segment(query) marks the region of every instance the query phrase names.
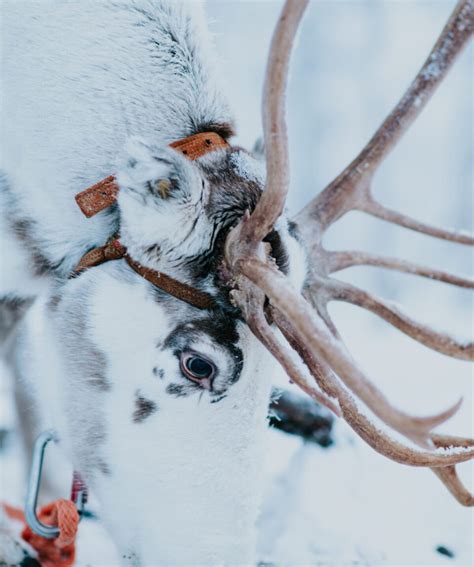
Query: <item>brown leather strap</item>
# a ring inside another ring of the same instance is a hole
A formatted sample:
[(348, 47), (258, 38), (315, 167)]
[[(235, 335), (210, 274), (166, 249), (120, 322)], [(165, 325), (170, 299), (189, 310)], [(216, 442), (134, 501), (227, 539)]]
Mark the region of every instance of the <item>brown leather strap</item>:
[(180, 152), (191, 160), (195, 160), (202, 156), (215, 150), (227, 148), (229, 145), (220, 135), (214, 132), (206, 132), (193, 135), (181, 140), (176, 141), (170, 144), (170, 147)]
[(141, 276), (159, 288), (178, 299), (182, 300), (195, 307), (202, 309), (210, 309), (216, 306), (215, 302), (212, 296), (206, 293), (192, 287), (184, 283), (178, 281), (163, 273), (143, 266), (136, 262), (127, 254), (123, 256), (130, 266)]
[(74, 270), (73, 275), (77, 275), (87, 269), (101, 264), (109, 260), (121, 259), (126, 253), (126, 249), (119, 241), (116, 237), (112, 237), (104, 246), (95, 248), (86, 253), (81, 259), (79, 263)]
[(212, 296), (200, 290), (194, 288), (184, 283), (180, 282), (161, 272), (142, 266), (128, 255), (126, 249), (115, 236), (104, 246), (93, 249), (84, 255), (75, 269), (72, 276), (77, 275), (89, 268), (97, 266), (107, 261), (124, 258), (134, 271), (152, 284), (178, 299), (182, 300), (195, 307), (202, 309), (210, 309), (217, 306)]
[[(78, 205), (85, 216), (89, 218), (115, 203), (119, 189), (114, 176), (110, 176), (76, 195), (75, 199)], [(180, 152), (191, 160), (194, 160), (206, 154), (216, 150), (228, 147), (230, 145), (221, 136), (214, 132), (206, 132), (196, 134), (170, 144), (170, 147)]]

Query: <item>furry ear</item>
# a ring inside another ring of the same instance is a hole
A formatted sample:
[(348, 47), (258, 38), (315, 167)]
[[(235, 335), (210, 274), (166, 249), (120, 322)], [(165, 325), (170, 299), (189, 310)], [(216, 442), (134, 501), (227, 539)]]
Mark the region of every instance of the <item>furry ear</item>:
[(135, 136), (129, 139), (126, 143), (123, 151), (118, 161), (116, 178), (118, 183), (122, 189), (131, 188), (138, 190), (146, 183), (173, 176), (178, 178), (178, 171), (185, 165), (185, 160), (176, 152), (168, 147), (150, 143), (139, 137)]
[(145, 160), (152, 157), (152, 146), (146, 141), (142, 138), (138, 136), (131, 136), (126, 142), (124, 150), (129, 159), (140, 161)]
[(125, 204), (124, 196), (128, 195), (143, 205), (158, 205), (169, 198), (180, 199), (183, 204), (190, 197), (193, 202), (198, 199), (202, 190), (202, 181), (197, 167), (179, 152), (166, 145), (154, 144), (134, 136), (127, 141), (121, 161), (117, 171), (116, 178), (121, 190), (118, 199), (119, 205), (122, 211)]

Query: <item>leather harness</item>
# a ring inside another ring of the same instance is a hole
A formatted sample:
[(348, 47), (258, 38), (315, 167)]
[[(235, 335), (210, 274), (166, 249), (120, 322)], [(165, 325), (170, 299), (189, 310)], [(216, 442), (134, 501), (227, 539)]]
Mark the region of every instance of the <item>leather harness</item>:
[[(214, 298), (209, 294), (179, 281), (159, 271), (143, 266), (131, 258), (117, 236), (114, 236), (103, 246), (92, 249), (83, 256), (71, 275), (73, 277), (90, 268), (111, 260), (125, 259), (130, 267), (142, 277), (160, 289), (180, 300), (200, 309), (210, 309), (216, 306)], [(114, 176), (109, 176), (76, 195), (75, 199), (83, 214), (89, 218), (112, 205), (116, 202), (119, 189)], [(213, 151), (229, 147), (229, 145), (221, 136), (214, 132), (205, 132), (193, 135), (170, 144), (170, 147), (180, 152), (190, 160), (194, 160)]]

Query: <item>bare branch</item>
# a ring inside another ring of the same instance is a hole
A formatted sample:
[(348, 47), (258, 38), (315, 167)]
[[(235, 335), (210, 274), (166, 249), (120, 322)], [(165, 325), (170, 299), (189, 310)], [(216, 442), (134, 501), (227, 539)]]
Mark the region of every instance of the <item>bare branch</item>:
[(474, 344), (470, 342), (462, 342), (457, 340), (449, 334), (438, 332), (428, 326), (414, 320), (392, 304), (350, 284), (332, 279), (315, 279), (314, 287), (324, 287), (325, 293), (329, 295), (331, 300), (341, 301), (353, 304), (368, 310), (377, 315), (410, 337), (431, 349), (451, 357), (463, 360), (474, 360)]
[(448, 230), (444, 229), (418, 221), (414, 219), (380, 204), (371, 198), (362, 201), (358, 209), (371, 215), (397, 225), (437, 238), (471, 246), (474, 244), (474, 236), (462, 231)]
[(426, 445), (429, 432), (435, 427), (450, 418), (458, 409), (460, 402), (439, 415), (420, 418), (410, 416), (394, 408), (385, 397), (365, 376), (352, 359), (342, 343), (333, 336), (323, 321), (311, 308), (304, 298), (293, 290), (285, 278), (275, 267), (267, 265), (258, 259), (247, 259), (239, 262), (240, 271), (245, 275), (268, 296), (273, 306), (289, 319), (304, 339), (306, 347), (327, 363), (349, 389), (369, 407), (374, 414), (392, 428), (421, 445)]
[(442, 282), (460, 287), (474, 289), (474, 280), (464, 277), (428, 267), (419, 264), (396, 258), (359, 251), (333, 251), (327, 253), (329, 273), (334, 273), (355, 266), (370, 266), (379, 267), (411, 274)]

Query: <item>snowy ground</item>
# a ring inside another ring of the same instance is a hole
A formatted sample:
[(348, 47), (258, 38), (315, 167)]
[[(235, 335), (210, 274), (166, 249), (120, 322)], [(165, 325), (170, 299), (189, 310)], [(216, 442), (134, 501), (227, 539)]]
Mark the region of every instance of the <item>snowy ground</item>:
[[(378, 456), (339, 422), (334, 449), (319, 449), (274, 431), (268, 433), (268, 493), (261, 521), (260, 560), (281, 565), (386, 565), (393, 566), (473, 565), (474, 513), (458, 505), (430, 471), (403, 467)], [(291, 208), (295, 211), (348, 163), (395, 102), (421, 64), (454, 4), (451, 0), (380, 1), (312, 1), (295, 55), (289, 101), (289, 118), (293, 166)], [(472, 228), (472, 98), (473, 50), (466, 52), (419, 122), (384, 165), (376, 180), (375, 191), (381, 201), (430, 222), (468, 229)], [(445, 426), (444, 431), (473, 436), (473, 375), (468, 365), (431, 352), (391, 329), (374, 317), (352, 307), (336, 305), (332, 312), (356, 359), (393, 402), (407, 411), (426, 414), (445, 408), (463, 394), (465, 402), (459, 414)], [(240, 143), (250, 147), (260, 132), (259, 93), (267, 45), (280, 2), (211, 2), (209, 11), (217, 37), (218, 51), (226, 63), (225, 76), (237, 112)], [(399, 303), (415, 317), (467, 338), (473, 331), (472, 300), (468, 292), (403, 275), (358, 268), (341, 277)], [(354, 214), (343, 220), (327, 239), (328, 248), (359, 248), (404, 257), (463, 273), (472, 273), (472, 255), (461, 246), (437, 242)], [(79, 544), (79, 565), (112, 566), (118, 564), (107, 536), (98, 522), (89, 520), (82, 523)], [(19, 504), (22, 498), (21, 460), (13, 437), (0, 455), (0, 498)], [(9, 381), (3, 380), (0, 398), (1, 426), (13, 425)], [(473, 465), (460, 466), (461, 477), (473, 489)], [(435, 551), (440, 545), (453, 553), (452, 559)]]
[[(456, 503), (430, 471), (403, 467), (379, 456), (353, 435), (340, 421), (336, 427), (336, 445), (331, 449), (322, 449), (313, 445), (304, 445), (300, 440), (275, 431), (268, 432), (269, 452), (267, 461), (268, 490), (260, 524), (259, 559), (278, 566), (329, 565), (399, 566), (472, 565), (473, 553), (473, 513)], [(118, 563), (113, 547), (104, 529), (97, 520), (84, 520), (81, 526), (78, 544), (78, 566), (115, 567)], [(23, 495), (21, 460), (13, 437), (0, 454), (0, 499), (20, 505)], [(390, 356), (393, 347), (400, 358), (410, 357), (411, 344), (388, 344), (384, 336), (362, 328), (364, 336), (382, 355)], [(430, 394), (431, 407), (440, 407), (453, 398), (452, 394), (440, 395), (436, 403)], [(472, 466), (459, 467), (464, 479), (472, 484)], [(441, 545), (454, 555), (451, 559), (435, 550)], [(9, 405), (1, 414), (9, 423), (11, 414)], [(8, 391), (2, 390), (2, 403), (8, 402)], [(465, 387), (466, 405), (470, 404), (469, 387)], [(452, 429), (459, 431), (463, 420), (461, 416), (458, 420), (458, 427)], [(463, 432), (467, 433), (469, 425), (466, 421)], [(438, 383), (434, 375), (433, 384)]]

